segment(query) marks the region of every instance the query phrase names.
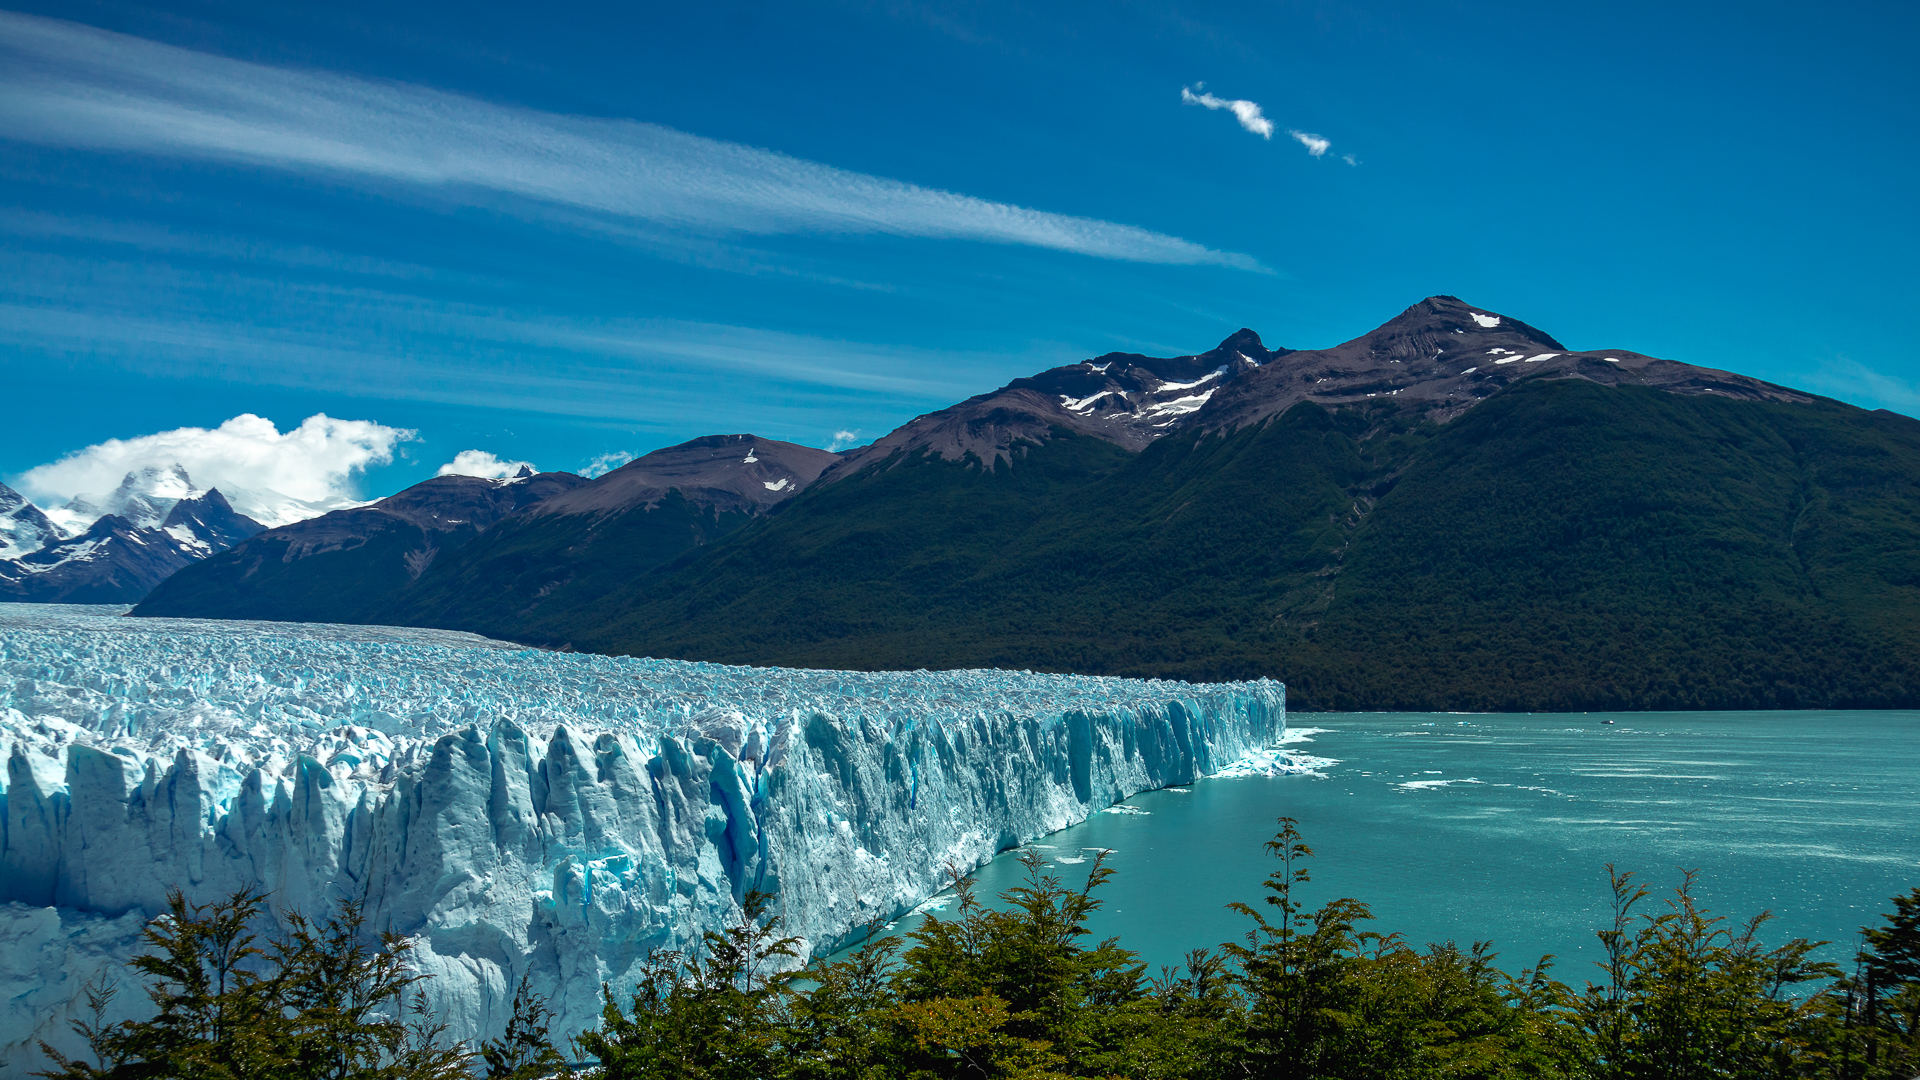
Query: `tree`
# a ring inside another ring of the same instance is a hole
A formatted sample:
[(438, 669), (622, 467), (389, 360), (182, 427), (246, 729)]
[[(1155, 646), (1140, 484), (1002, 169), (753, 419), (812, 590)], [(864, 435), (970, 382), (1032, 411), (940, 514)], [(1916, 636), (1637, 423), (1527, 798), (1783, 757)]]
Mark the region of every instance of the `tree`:
[(1614, 898), (1614, 926), (1599, 933), (1605, 953), (1606, 982), (1590, 985), (1576, 1007), (1580, 1023), (1594, 1040), (1597, 1076), (1633, 1080), (1675, 1077), (1817, 1077), (1830, 1072), (1836, 1002), (1827, 989), (1798, 998), (1790, 991), (1802, 984), (1839, 975), (1836, 966), (1808, 958), (1823, 943), (1797, 939), (1770, 951), (1758, 942), (1758, 931), (1771, 917), (1765, 912), (1736, 927), (1700, 907), (1693, 896), (1696, 874), (1688, 870), (1663, 913), (1635, 916), (1633, 908), (1649, 894), (1632, 876), (1607, 867)]
[(1465, 951), (1450, 943), (1430, 945), (1424, 953), (1409, 948), (1397, 936), (1357, 929), (1372, 916), (1365, 903), (1342, 897), (1309, 912), (1295, 891), (1312, 880), (1303, 862), (1313, 855), (1292, 818), (1282, 818), (1278, 835), (1266, 845), (1282, 864), (1265, 882), (1274, 918), (1242, 902), (1228, 906), (1255, 920), (1244, 942), (1223, 946), (1238, 969), (1235, 978), (1248, 1000), (1242, 1064), (1265, 1075), (1352, 1080), (1379, 1078), (1565, 1076), (1577, 1069), (1578, 1045), (1558, 1032), (1552, 1014), (1565, 989), (1545, 977), (1547, 962), (1523, 974), (1523, 983), (1508, 979), (1495, 966), (1490, 944), (1482, 942)]
[(1895, 910), (1881, 927), (1861, 929), (1864, 948), (1856, 956), (1857, 973), (1839, 989), (1846, 998), (1846, 1018), (1849, 1042), (1843, 1075), (1864, 1080), (1887, 1080), (1910, 1077), (1920, 1070), (1920, 887), (1905, 895), (1892, 898)]
[(549, 1029), (554, 1015), (547, 1001), (531, 990), (530, 975), (523, 975), (516, 989), (508, 1025), (500, 1037), (482, 1043), (478, 1052), (486, 1067), (486, 1080), (544, 1080), (570, 1074), (567, 1060), (554, 1043)]
[(447, 1037), (445, 1026), (429, 1013), (414, 988), (424, 977), (410, 969), (411, 942), (391, 931), (369, 938), (360, 902), (343, 900), (335, 915), (319, 923), (293, 912), (263, 949), (252, 927), (264, 918), (265, 894), (247, 889), (212, 904), (190, 906), (177, 889), (169, 894), (169, 910), (143, 931), (148, 950), (130, 961), (156, 1010), (152, 1018), (109, 1025), (100, 1020), (116, 990), (106, 983), (87, 988), (93, 1019), (74, 1025), (93, 1051), (94, 1062), (72, 1060), (41, 1044), (58, 1068), (38, 1074), (56, 1080), (143, 1080), (173, 1077), (221, 1080), (452, 1080), (466, 1077), (473, 1055)]
[(741, 923), (725, 932), (706, 932), (701, 947), (695, 951), (657, 950), (647, 959), (632, 996), (630, 1016), (615, 1000), (610, 987), (604, 987), (603, 1028), (578, 1035), (574, 1040), (582, 1053), (598, 1059), (604, 1080), (766, 1080), (784, 1075), (792, 1062), (779, 1051), (783, 1001), (794, 975), (777, 969), (782, 959), (794, 957), (796, 938), (779, 936), (779, 918), (767, 916), (768, 896), (752, 891), (744, 898)]

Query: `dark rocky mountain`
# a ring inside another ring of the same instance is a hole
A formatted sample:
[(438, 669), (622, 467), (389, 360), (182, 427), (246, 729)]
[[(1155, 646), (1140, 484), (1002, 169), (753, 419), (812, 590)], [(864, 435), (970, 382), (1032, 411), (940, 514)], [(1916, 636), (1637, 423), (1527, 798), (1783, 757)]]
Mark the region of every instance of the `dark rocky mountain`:
[[(567, 588), (584, 572), (590, 580), (604, 563), (624, 581), (733, 530), (806, 488), (836, 456), (825, 451), (746, 435), (721, 435), (655, 451), (591, 481), (568, 473), (527, 474), (505, 481), (459, 476), (436, 477), (366, 507), (340, 511), (264, 533), (200, 573), (172, 581), (141, 605), (139, 614), (188, 614), (212, 617), (479, 625), (495, 610), (522, 611)], [(542, 555), (528, 563), (519, 553), (530, 544)]]
[(656, 507), (673, 490), (690, 503), (720, 512), (762, 513), (784, 502), (816, 480), (839, 456), (829, 451), (742, 434), (708, 436), (658, 450), (631, 461), (565, 495), (543, 503), (534, 514), (597, 517)]
[(104, 603), (138, 603), (160, 582), (187, 566), (225, 550), (264, 530), (262, 525), (234, 511), (219, 491), (213, 490), (195, 497), (168, 500), (165, 509), (142, 497), (135, 509), (149, 525), (119, 514), (104, 514), (79, 536), (54, 540), (13, 559), (0, 560), (0, 600), (19, 602)]
[(206, 573), (170, 579), (143, 602), (140, 611), (230, 618), (285, 619), (297, 611), (305, 621), (360, 622), (414, 582), (446, 552), (456, 550), (509, 514), (585, 483), (569, 473), (523, 473), (508, 481), (466, 476), (437, 476), (369, 505), (340, 510), (265, 531), (206, 563)]
[(1277, 416), (1303, 400), (1335, 409), (1383, 398), (1444, 423), (1512, 384), (1532, 378), (1576, 378), (1604, 385), (1634, 385), (1680, 394), (1714, 394), (1728, 398), (1808, 403), (1814, 396), (1735, 374), (1646, 356), (1627, 350), (1571, 350), (1547, 334), (1515, 319), (1477, 309), (1451, 296), (1435, 296), (1413, 305), (1377, 330), (1330, 349), (1292, 352), (1221, 388), (1193, 424), (1204, 430), (1233, 430)]
[(1267, 350), (1254, 331), (1243, 328), (1206, 353), (1172, 358), (1157, 358), (1125, 353), (1109, 353), (1081, 363), (1054, 368), (914, 420), (868, 446), (847, 452), (825, 479), (830, 482), (898, 454), (932, 453), (945, 460), (961, 461), (969, 455), (985, 463), (1009, 459), (1016, 444), (1041, 444), (1057, 429), (1077, 432), (1136, 451), (1173, 430), (1202, 408), (1222, 386), (1290, 352)]
[[(1371, 333), (1325, 351), (1268, 351), (1246, 330), (1206, 353), (1168, 360), (1116, 355), (1051, 370), (922, 418), (841, 459), (774, 512), (722, 511), (670, 487), (642, 515), (524, 510), (427, 572), (385, 620), (466, 629), (554, 647), (743, 663), (859, 668), (992, 666), (1199, 679), (1275, 676), (1290, 683), (1290, 703), (1301, 709), (1588, 709), (1920, 706), (1920, 420), (1861, 409), (1731, 373), (1617, 350), (1576, 350), (1513, 318), (1434, 296)], [(227, 614), (226, 587), (201, 590), (197, 614)], [(170, 581), (215, 582), (216, 559)], [(282, 617), (319, 618), (314, 607), (289, 606)]]

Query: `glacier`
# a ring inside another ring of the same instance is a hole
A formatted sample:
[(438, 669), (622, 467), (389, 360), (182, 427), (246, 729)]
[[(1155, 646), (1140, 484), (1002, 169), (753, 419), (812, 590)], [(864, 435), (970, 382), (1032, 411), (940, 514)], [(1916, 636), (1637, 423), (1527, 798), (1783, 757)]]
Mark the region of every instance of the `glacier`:
[[(455, 632), (387, 627), (129, 618), (96, 606), (0, 604), (0, 753), (6, 757), (0, 856), (0, 1075), (39, 1067), (38, 1038), (71, 1052), (82, 983), (122, 966), (173, 886), (200, 904), (258, 885), (278, 912), (322, 913), (343, 896), (364, 897), (373, 922), (411, 936), (431, 1000), (462, 1038), (496, 1032), (522, 973), (551, 998), (566, 1033), (597, 1024), (601, 984), (623, 992), (652, 948), (684, 946), (736, 919), (747, 890), (764, 890), (807, 954), (820, 955), (935, 895), (950, 877), (1145, 790), (1194, 781), (1283, 740), (1286, 690), (1278, 681), (1208, 684), (983, 670), (879, 673), (758, 668), (543, 651)], [(145, 999), (128, 986), (115, 1004), (130, 1015)]]

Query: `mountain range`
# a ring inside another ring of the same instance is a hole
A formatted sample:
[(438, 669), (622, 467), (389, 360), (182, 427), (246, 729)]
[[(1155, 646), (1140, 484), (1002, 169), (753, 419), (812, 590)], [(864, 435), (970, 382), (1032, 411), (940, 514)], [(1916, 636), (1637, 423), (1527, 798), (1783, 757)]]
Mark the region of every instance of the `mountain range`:
[(1117, 353), (1053, 369), (913, 420), (867, 447), (836, 454), (747, 435), (712, 436), (650, 454), (595, 480), (549, 473), (498, 481), (443, 476), (375, 504), (264, 532), (165, 580), (135, 614), (401, 623), (461, 629), (557, 648), (743, 663), (866, 669), (996, 667), (1209, 680), (1267, 675), (1286, 680), (1295, 709), (1573, 709), (1916, 707), (1920, 694), (1920, 420), (1866, 410), (1741, 375), (1615, 349), (1573, 349), (1513, 318), (1436, 295), (1357, 339), (1324, 351), (1271, 348), (1244, 328), (1204, 353), (1167, 359)]
[(130, 471), (114, 491), (96, 501), (81, 497), (57, 509), (62, 519), (80, 526), (70, 531), (8, 486), (0, 485), (0, 602), (133, 603), (145, 597), (155, 585), (186, 566), (227, 549), (265, 529), (262, 524), (236, 511), (218, 489), (203, 491), (194, 486), (185, 469), (177, 464)]

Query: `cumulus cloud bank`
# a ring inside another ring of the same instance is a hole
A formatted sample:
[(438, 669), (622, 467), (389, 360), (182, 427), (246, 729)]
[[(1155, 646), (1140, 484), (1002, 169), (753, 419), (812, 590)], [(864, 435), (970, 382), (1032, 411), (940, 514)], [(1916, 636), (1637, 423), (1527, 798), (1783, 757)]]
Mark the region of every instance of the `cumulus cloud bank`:
[[(1187, 104), (1200, 105), (1210, 110), (1230, 110), (1244, 129), (1265, 138), (1270, 138), (1274, 129), (1273, 123), (1262, 115), (1261, 107), (1251, 100), (1237, 99), (1232, 100), (1220, 98), (1210, 92), (1194, 93), (1193, 89), (1182, 87), (1182, 102)], [(1204, 83), (1199, 86), (1204, 91)]]
[(51, 19), (0, 12), (0, 136), (60, 146), (150, 153), (323, 174), (331, 179), (430, 190), (449, 200), (495, 205), (502, 195), (602, 217), (610, 227), (635, 221), (711, 232), (885, 234), (1026, 245), (1112, 259), (1177, 264), (1215, 264), (1260, 270), (1255, 260), (1138, 227), (1028, 209), (854, 172), (642, 122), (574, 117), (504, 106), (420, 87), (238, 61)]
[(540, 470), (530, 462), (515, 460), (504, 460), (487, 451), (472, 449), (458, 452), (452, 462), (441, 465), (436, 472), (436, 476), (460, 475), (489, 478), (508, 478), (518, 474), (524, 468), (535, 473)]
[(189, 427), (95, 444), (21, 473), (12, 484), (43, 507), (112, 492), (128, 473), (181, 465), (199, 489), (218, 489), (238, 511), (268, 526), (285, 524), (360, 503), (355, 481), (367, 468), (390, 463), (396, 444), (416, 437), (413, 431), (360, 420), (340, 420), (318, 413), (282, 434), (271, 420), (252, 414), (241, 414), (212, 429)]

